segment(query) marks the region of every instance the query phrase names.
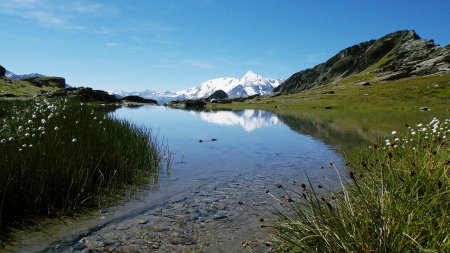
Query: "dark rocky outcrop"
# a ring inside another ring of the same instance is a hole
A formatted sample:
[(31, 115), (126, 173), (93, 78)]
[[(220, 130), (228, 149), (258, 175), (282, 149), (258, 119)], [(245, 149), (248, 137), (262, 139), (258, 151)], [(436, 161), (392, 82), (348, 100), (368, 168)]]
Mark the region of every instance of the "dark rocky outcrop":
[(128, 96), (121, 98), (122, 101), (138, 103), (153, 104), (157, 104), (157, 101), (152, 99), (146, 99), (139, 96), (138, 96), (130, 95), (132, 96)]
[(186, 108), (187, 107), (205, 107), (207, 103), (202, 99), (199, 99), (195, 100), (186, 100), (184, 103)]
[(184, 108), (204, 108), (207, 104), (207, 102), (203, 99), (190, 99), (186, 100), (181, 100), (173, 101), (165, 105), (173, 107)]
[(94, 101), (99, 102), (116, 103), (120, 103), (120, 100), (114, 96), (109, 94), (105, 91), (101, 90), (94, 90), (91, 88), (80, 87), (78, 88), (69, 88), (63, 89), (59, 91), (53, 92), (48, 94), (49, 97), (73, 96), (77, 96), (79, 97), (84, 101)]
[(23, 79), (23, 81), (26, 81), (32, 84), (37, 87), (42, 87), (46, 86), (58, 88), (62, 89), (65, 88), (66, 84), (65, 79), (61, 77), (35, 77), (31, 78)]
[(352, 75), (365, 71), (375, 75), (375, 81), (393, 80), (418, 75), (428, 75), (443, 71), (450, 71), (450, 47), (441, 47), (430, 40), (423, 40), (413, 31), (405, 30), (392, 33), (382, 37), (376, 40), (372, 40), (358, 44), (343, 50), (325, 62), (310, 69), (307, 69), (294, 74), (278, 87), (273, 90), (276, 92), (296, 92), (313, 88), (317, 86), (324, 85), (339, 81)]
[(2, 66), (0, 64), (0, 77), (4, 77), (6, 73), (6, 69)]
[(227, 93), (225, 91), (221, 90), (218, 90), (216, 91), (208, 97), (208, 100), (215, 99), (227, 99), (228, 97)]

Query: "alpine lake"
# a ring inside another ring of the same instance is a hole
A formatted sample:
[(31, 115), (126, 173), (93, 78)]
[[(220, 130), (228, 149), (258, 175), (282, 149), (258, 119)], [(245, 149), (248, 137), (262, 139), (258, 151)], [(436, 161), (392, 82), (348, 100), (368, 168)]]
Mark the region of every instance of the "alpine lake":
[(42, 221), (37, 227), (14, 232), (13, 243), (4, 250), (14, 252), (268, 252), (274, 249), (270, 242), (271, 224), (276, 219), (275, 210), (283, 210), (288, 200), (287, 195), (299, 192), (302, 183), (318, 186), (325, 193), (339, 188), (339, 177), (347, 178), (344, 157), (346, 150), (357, 147), (366, 148), (394, 130), (402, 130), (405, 123), (412, 124), (429, 121), (434, 117), (448, 117), (448, 112), (441, 113), (412, 111), (366, 112), (342, 112), (322, 109), (318, 112), (246, 110), (196, 110), (176, 109), (160, 106), (145, 105), (137, 107), (122, 107), (113, 112), (118, 119), (126, 119), (138, 125), (151, 128), (154, 135), (170, 148), (170, 169), (163, 168), (157, 181), (150, 183), (147, 188), (114, 206), (89, 212), (73, 217)]

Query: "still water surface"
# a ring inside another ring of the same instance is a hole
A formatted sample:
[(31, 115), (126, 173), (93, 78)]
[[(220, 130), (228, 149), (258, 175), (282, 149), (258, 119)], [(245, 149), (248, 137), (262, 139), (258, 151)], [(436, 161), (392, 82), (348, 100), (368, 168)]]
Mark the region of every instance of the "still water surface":
[[(114, 112), (115, 116), (152, 129), (153, 134), (167, 143), (172, 153), (172, 165), (169, 173), (163, 171), (158, 182), (140, 195), (139, 199), (133, 199), (117, 206), (65, 221), (60, 224), (51, 222), (38, 232), (22, 231), (17, 233), (17, 246), (13, 251), (26, 252), (43, 250), (53, 252), (77, 250), (79, 239), (103, 242), (111, 241), (107, 246), (112, 248), (123, 247), (131, 251), (144, 251), (151, 241), (151, 247), (157, 251), (177, 251), (244, 252), (250, 247), (254, 250), (270, 250), (264, 248), (270, 229), (261, 229), (261, 220), (270, 220), (271, 214), (283, 195), (278, 185), (299, 190), (299, 184), (306, 181), (306, 173), (315, 185), (321, 184), (332, 188), (336, 186), (337, 172), (328, 165), (331, 160), (341, 171), (343, 167), (342, 156), (336, 152), (335, 148), (325, 143), (319, 138), (294, 130), (283, 122), (281, 118), (270, 112), (259, 110), (227, 111), (190, 111), (159, 106), (143, 106), (137, 108), (123, 107)], [(171, 233), (166, 235), (163, 228), (168, 228)], [(128, 245), (131, 241), (136, 245)]]

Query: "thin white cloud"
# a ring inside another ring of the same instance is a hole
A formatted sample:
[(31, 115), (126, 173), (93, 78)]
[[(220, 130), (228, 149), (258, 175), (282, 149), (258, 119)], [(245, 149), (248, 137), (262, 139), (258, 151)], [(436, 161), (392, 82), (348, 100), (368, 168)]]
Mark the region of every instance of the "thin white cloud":
[(107, 42), (103, 45), (105, 45), (105, 47), (112, 48), (117, 48), (121, 46), (121, 44), (116, 42)]
[(12, 16), (20, 20), (30, 21), (39, 26), (48, 28), (52, 28), (70, 30), (88, 29), (86, 27), (78, 22), (80, 15), (88, 16), (95, 15), (108, 15), (117, 12), (113, 7), (81, 1), (73, 1), (70, 3), (59, 2), (44, 0), (0, 0), (0, 14), (5, 15)]

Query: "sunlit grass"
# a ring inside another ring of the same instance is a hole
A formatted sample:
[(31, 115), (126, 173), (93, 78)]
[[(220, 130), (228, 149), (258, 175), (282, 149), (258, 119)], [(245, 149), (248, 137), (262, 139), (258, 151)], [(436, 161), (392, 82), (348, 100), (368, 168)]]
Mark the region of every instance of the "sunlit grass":
[(146, 183), (157, 178), (157, 169), (161, 160), (161, 147), (148, 129), (138, 127), (122, 120), (117, 119), (93, 106), (88, 106), (76, 101), (58, 100), (38, 100), (34, 101), (0, 101), (1, 110), (0, 117), (0, 224), (2, 230), (22, 222), (24, 217), (43, 216), (59, 216), (73, 213), (84, 207), (96, 207), (108, 200), (111, 196), (123, 194), (127, 186)]
[[(351, 152), (347, 156), (349, 176), (340, 175), (341, 186), (339, 191), (324, 191), (306, 181), (297, 189), (286, 192), (290, 201), (278, 209), (281, 220), (275, 226), (277, 232), (274, 239), (281, 252), (448, 252), (450, 248), (449, 234), (450, 186), (449, 173), (450, 159), (449, 145), (450, 127), (449, 120), (441, 121), (434, 119), (428, 124), (420, 124), (409, 127), (404, 134), (393, 130), (387, 139), (378, 144)], [(336, 169), (332, 163), (331, 168)]]
[[(366, 79), (354, 75), (350, 76), (355, 80), (350, 80), (344, 79), (340, 82), (322, 86), (309, 90), (293, 94), (286, 94), (274, 97), (264, 96), (258, 99), (247, 100), (244, 102), (234, 102), (230, 104), (222, 104), (214, 105), (218, 108), (239, 109), (248, 109), (255, 108), (275, 111), (292, 109), (299, 110), (322, 109), (326, 107), (336, 110), (354, 110), (371, 111), (388, 110), (419, 111), (419, 107), (426, 107), (434, 111), (449, 111), (450, 87), (450, 73), (443, 74), (423, 77), (414, 77), (391, 81), (382, 82), (378, 81), (373, 81), (371, 86), (361, 86), (354, 83), (354, 81), (360, 81)], [(335, 92), (331, 94), (328, 92)]]

